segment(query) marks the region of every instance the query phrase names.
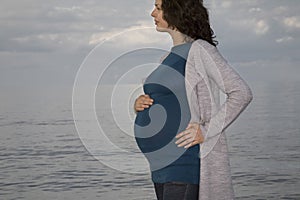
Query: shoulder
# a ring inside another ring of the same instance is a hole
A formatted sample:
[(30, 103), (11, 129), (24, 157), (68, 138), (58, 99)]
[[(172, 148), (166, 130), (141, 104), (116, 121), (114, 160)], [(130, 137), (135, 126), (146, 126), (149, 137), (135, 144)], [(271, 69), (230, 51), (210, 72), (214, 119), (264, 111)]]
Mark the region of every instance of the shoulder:
[(193, 43), (189, 53), (191, 59), (197, 60), (203, 62), (207, 64), (215, 63), (219, 63), (225, 61), (225, 60), (219, 51), (217, 47), (204, 40), (200, 39), (198, 39), (193, 42)]
[(226, 59), (221, 55), (216, 46), (215, 46), (204, 40), (200, 39), (194, 41), (190, 50), (189, 59), (191, 64), (199, 70), (206, 73), (211, 76), (217, 71), (217, 68), (222, 67), (228, 64)]
[(217, 51), (217, 50), (216, 46), (213, 45), (206, 41), (201, 39), (199, 39), (195, 40), (192, 44), (191, 49), (190, 47), (190, 52), (201, 52), (212, 53), (216, 51)]

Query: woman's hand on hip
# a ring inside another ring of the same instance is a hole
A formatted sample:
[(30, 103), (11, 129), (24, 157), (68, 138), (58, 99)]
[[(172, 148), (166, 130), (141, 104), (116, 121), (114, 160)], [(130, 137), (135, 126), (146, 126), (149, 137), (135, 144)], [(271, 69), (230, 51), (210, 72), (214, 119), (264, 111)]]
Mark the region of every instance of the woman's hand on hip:
[(185, 146), (184, 147), (184, 148), (188, 148), (197, 144), (203, 143), (204, 141), (204, 137), (200, 128), (200, 125), (197, 123), (189, 123), (187, 127), (184, 131), (176, 135), (177, 141), (174, 143), (179, 147)]
[(149, 108), (153, 103), (154, 100), (150, 98), (150, 96), (146, 94), (144, 95), (140, 95), (135, 101), (134, 108), (135, 112), (143, 111), (145, 108)]

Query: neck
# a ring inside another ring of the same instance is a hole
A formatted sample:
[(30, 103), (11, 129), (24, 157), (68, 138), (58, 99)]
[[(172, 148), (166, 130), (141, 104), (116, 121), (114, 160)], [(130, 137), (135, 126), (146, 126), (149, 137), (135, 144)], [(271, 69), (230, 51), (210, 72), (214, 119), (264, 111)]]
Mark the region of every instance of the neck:
[(174, 46), (186, 43), (186, 42), (190, 42), (192, 39), (184, 34), (176, 30), (172, 30), (168, 31), (171, 37), (172, 37), (173, 43)]
[(195, 40), (190, 37), (182, 33), (176, 29), (165, 28), (161, 28), (157, 27), (157, 30), (160, 32), (168, 32), (170, 35), (173, 41), (173, 44), (174, 46), (182, 44), (189, 42), (193, 42)]

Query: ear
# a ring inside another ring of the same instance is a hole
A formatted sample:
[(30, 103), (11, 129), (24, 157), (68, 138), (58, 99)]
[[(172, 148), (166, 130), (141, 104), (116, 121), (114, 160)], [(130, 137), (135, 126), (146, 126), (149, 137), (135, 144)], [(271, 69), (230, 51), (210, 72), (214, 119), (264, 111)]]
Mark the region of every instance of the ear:
[(174, 31), (178, 31), (178, 29), (173, 25), (168, 25), (168, 28)]

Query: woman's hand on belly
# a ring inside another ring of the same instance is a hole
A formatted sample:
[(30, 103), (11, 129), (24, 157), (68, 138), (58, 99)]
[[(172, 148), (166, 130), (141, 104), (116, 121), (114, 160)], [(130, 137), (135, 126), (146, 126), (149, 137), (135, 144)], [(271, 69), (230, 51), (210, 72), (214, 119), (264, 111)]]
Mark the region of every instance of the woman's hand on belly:
[(150, 96), (146, 94), (144, 95), (140, 95), (135, 101), (134, 108), (135, 112), (143, 111), (145, 108), (149, 108), (153, 103), (154, 100), (150, 98)]
[(189, 123), (185, 131), (184, 131), (176, 135), (177, 141), (174, 143), (179, 147), (185, 146), (184, 147), (184, 148), (188, 148), (197, 144), (203, 143), (204, 141), (204, 137), (201, 131), (200, 126), (198, 123)]

